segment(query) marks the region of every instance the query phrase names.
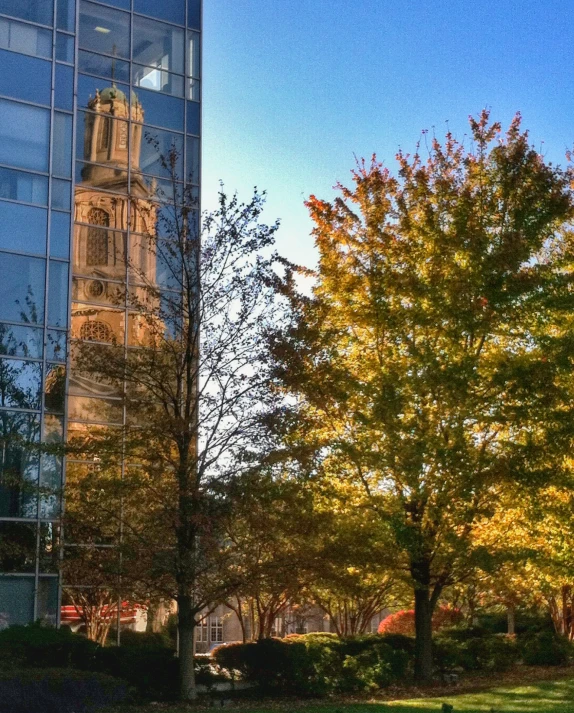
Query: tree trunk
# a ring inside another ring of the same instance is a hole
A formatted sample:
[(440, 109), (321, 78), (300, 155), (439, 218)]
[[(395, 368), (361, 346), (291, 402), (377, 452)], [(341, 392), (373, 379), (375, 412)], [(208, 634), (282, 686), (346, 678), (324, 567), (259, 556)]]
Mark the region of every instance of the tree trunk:
[(194, 666), (194, 634), (195, 626), (194, 615), (191, 596), (186, 595), (178, 596), (178, 623), (179, 645), (179, 674), (180, 696), (181, 700), (186, 701), (194, 701), (197, 697)]
[(414, 677), (417, 682), (428, 682), (432, 680), (433, 667), (432, 644), (432, 615), (434, 606), (430, 599), (428, 587), (415, 588), (415, 656)]
[(507, 605), (507, 631), (508, 635), (515, 635), (515, 608), (511, 605)]

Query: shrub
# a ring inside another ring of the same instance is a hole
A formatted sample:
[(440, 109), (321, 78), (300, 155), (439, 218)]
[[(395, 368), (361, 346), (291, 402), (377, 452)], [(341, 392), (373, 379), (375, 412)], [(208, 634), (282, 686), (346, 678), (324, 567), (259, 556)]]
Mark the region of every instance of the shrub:
[[(414, 610), (402, 610), (389, 615), (379, 624), (378, 631), (379, 634), (400, 634), (413, 636), (415, 633), (415, 623)], [(436, 608), (432, 618), (432, 625), (433, 631), (440, 631), (441, 629), (455, 625), (462, 621), (463, 616), (460, 610), (447, 606), (441, 606)]]
[(523, 660), (525, 664), (534, 666), (538, 665), (555, 666), (567, 664), (572, 654), (572, 645), (563, 637), (558, 635), (553, 632), (541, 632), (521, 639), (521, 647)]
[(125, 682), (97, 673), (58, 669), (46, 669), (33, 671), (29, 669), (0, 675), (0, 713), (86, 713), (104, 706), (122, 703), (128, 698), (128, 688)]
[(214, 657), (217, 664), (232, 671), (237, 671), (248, 680), (255, 682), (262, 692), (318, 696), (338, 692), (355, 692), (381, 688), (404, 676), (409, 664), (409, 655), (405, 650), (393, 648), (377, 635), (344, 638), (328, 635), (304, 635), (290, 637), (284, 640), (268, 639), (252, 643), (227, 645), (214, 650)]
[[(120, 639), (121, 647), (138, 648), (163, 648), (173, 650), (173, 644), (167, 633), (141, 632), (137, 632), (129, 630), (122, 630)], [(116, 639), (116, 634), (113, 629), (108, 638), (111, 646), (115, 645)]]
[(513, 637), (497, 634), (492, 634), (478, 627), (445, 630), (435, 639), (435, 662), (442, 671), (454, 668), (461, 668), (465, 670), (504, 671), (516, 662), (518, 654), (516, 643)]
[(97, 653), (95, 663), (96, 670), (124, 680), (136, 688), (139, 696), (145, 699), (151, 698), (156, 699), (170, 700), (177, 696), (178, 684), (178, 662), (172, 650), (165, 648), (139, 647), (122, 646), (118, 647), (110, 647), (100, 648)]
[(4, 665), (19, 665), (35, 667), (70, 667), (87, 669), (92, 667), (99, 646), (95, 643), (78, 634), (73, 634), (66, 626), (58, 629), (33, 624), (26, 626), (13, 626), (0, 632), (0, 652)]
[(410, 656), (414, 656), (415, 648), (415, 637), (401, 634), (392, 634), (388, 633), (380, 636), (381, 640), (395, 650), (405, 651)]

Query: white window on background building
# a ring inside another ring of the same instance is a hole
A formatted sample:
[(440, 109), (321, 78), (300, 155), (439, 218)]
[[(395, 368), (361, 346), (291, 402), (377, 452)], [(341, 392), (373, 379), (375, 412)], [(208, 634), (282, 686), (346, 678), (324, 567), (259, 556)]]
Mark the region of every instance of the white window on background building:
[(196, 626), (196, 643), (208, 643), (208, 625), (207, 618), (205, 618)]
[(218, 616), (210, 616), (210, 642), (215, 643), (223, 642), (223, 624), (222, 617)]

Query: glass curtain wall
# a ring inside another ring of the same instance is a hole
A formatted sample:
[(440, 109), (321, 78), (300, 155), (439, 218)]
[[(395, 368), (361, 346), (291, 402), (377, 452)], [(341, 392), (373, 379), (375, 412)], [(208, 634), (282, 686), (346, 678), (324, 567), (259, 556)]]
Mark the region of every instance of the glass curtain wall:
[[(125, 417), (118, 397), (103, 385), (89, 382), (69, 364), (69, 345), (75, 338), (132, 345), (139, 343), (138, 321), (130, 316), (124, 296), (139, 270), (165, 288), (162, 269), (141, 246), (141, 235), (152, 233), (158, 212), (168, 208), (173, 188), (160, 157), (174, 148), (178, 152), (177, 180), (193, 185), (199, 211), (200, 146), (200, 40), (201, 0), (0, 0), (0, 229), (0, 627), (40, 619), (55, 623), (60, 619), (58, 559), (86, 544), (82, 533), (68, 532), (62, 548), (60, 523), (62, 482), (88, 476), (93, 465), (49, 455), (34, 446), (40, 442), (61, 443), (66, 433), (85, 432), (95, 424), (120, 425)], [(111, 524), (108, 538), (98, 544), (102, 557), (113, 551), (118, 537)]]

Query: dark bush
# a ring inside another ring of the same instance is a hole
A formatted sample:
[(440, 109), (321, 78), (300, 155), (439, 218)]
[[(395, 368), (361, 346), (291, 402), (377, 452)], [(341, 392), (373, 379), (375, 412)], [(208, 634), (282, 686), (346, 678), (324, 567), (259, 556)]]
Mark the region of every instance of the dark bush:
[(125, 682), (97, 673), (58, 669), (29, 670), (0, 674), (0, 713), (86, 713), (97, 710), (103, 706), (117, 704), (125, 701), (128, 697), (128, 687)]
[[(67, 668), (72, 677), (72, 668), (100, 673), (122, 680), (135, 689), (140, 699), (156, 699), (171, 700), (177, 696), (178, 684), (178, 661), (172, 648), (165, 644), (170, 641), (161, 635), (142, 633), (122, 632), (122, 647), (107, 646), (103, 648), (79, 634), (72, 634), (68, 628), (57, 629), (47, 628), (35, 624), (28, 626), (14, 626), (0, 632), (0, 668), (8, 672), (16, 667), (52, 668), (56, 667)], [(196, 663), (197, 682), (208, 685), (219, 679), (210, 667), (209, 660), (197, 658)]]
[(74, 634), (66, 627), (58, 629), (33, 624), (26, 626), (13, 626), (0, 632), (0, 661), (5, 665), (19, 665), (35, 667), (70, 667), (84, 669), (92, 668), (96, 653), (99, 646), (95, 643), (78, 634)]
[(401, 634), (385, 634), (380, 636), (381, 640), (395, 650), (405, 651), (410, 656), (414, 656), (415, 648), (415, 637)]
[[(161, 648), (175, 650), (173, 644), (167, 633), (141, 632), (137, 632), (129, 630), (122, 630), (120, 638), (121, 647), (138, 648)], [(111, 645), (115, 645), (116, 639), (115, 631), (111, 631), (108, 640)]]
[(244, 678), (255, 683), (262, 692), (316, 696), (339, 692), (356, 692), (381, 688), (404, 676), (409, 664), (409, 656), (406, 651), (392, 648), (378, 635), (342, 638), (322, 635), (301, 635), (283, 639), (270, 639), (244, 644), (233, 644), (217, 648), (214, 653), (215, 662), (223, 668), (239, 671)]
[(520, 644), (523, 662), (528, 665), (554, 666), (563, 665), (568, 663), (573, 653), (572, 644), (563, 637), (555, 634), (554, 632), (542, 632), (522, 638)]
[[(117, 647), (108, 647), (100, 649), (97, 653), (95, 663), (96, 670), (124, 680), (130, 684), (137, 692), (138, 697), (143, 700), (161, 700), (168, 701), (176, 699), (178, 695), (178, 661), (173, 650), (152, 645), (148, 646), (123, 646)], [(196, 683), (208, 686), (221, 679), (212, 670), (210, 659), (205, 657), (195, 657)]]
[(518, 651), (514, 638), (498, 634), (492, 634), (479, 627), (469, 628), (451, 629), (442, 633), (435, 639), (435, 663), (438, 668), (443, 671), (455, 668), (460, 668), (464, 670), (503, 671), (509, 668), (517, 661)]
[(95, 661), (96, 670), (124, 680), (137, 689), (139, 696), (145, 699), (154, 699), (171, 700), (177, 696), (178, 686), (178, 661), (172, 650), (165, 648), (139, 647), (122, 646), (118, 647), (105, 647), (98, 650)]

